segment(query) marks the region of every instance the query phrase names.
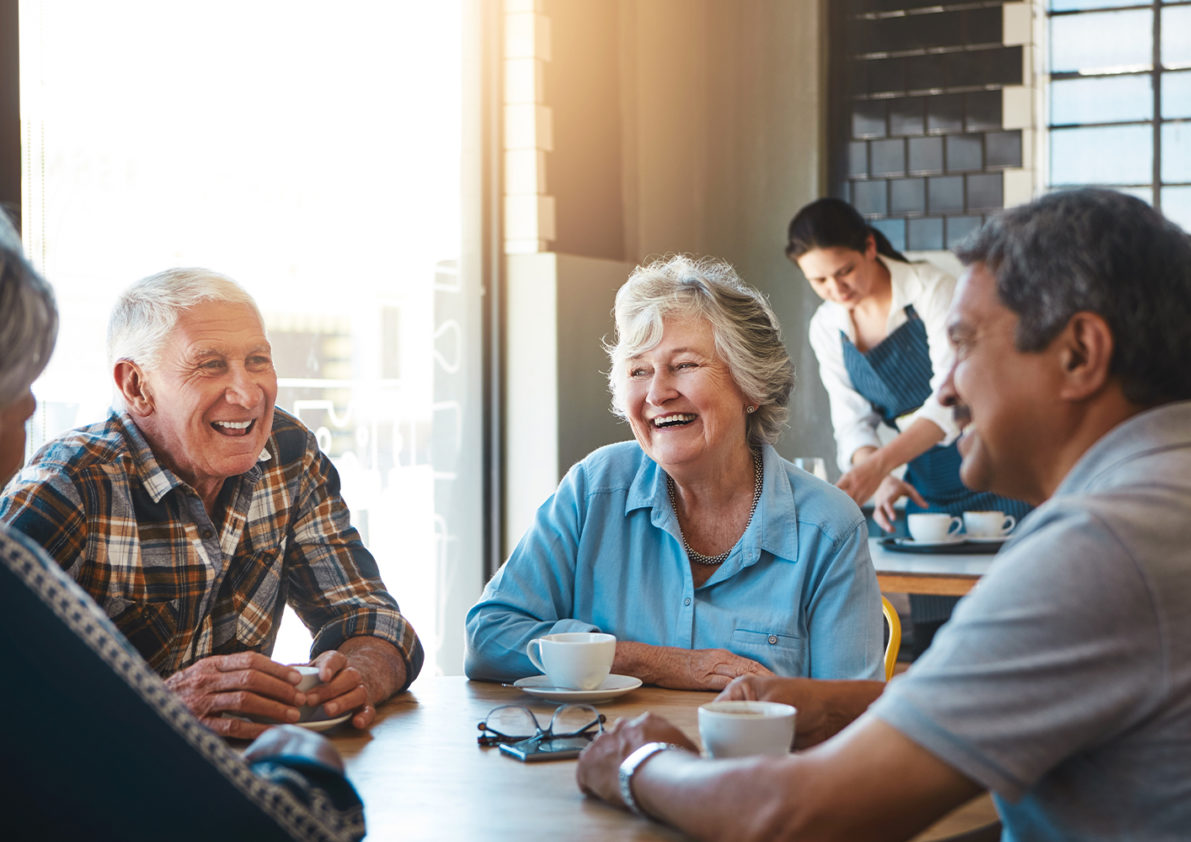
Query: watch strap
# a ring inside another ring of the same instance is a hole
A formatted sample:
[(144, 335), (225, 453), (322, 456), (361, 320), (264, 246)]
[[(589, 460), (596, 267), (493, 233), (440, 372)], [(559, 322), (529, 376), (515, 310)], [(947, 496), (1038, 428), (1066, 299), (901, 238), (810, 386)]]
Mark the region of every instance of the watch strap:
[(640, 767), (648, 760), (660, 752), (670, 750), (684, 750), (680, 746), (670, 743), (655, 741), (644, 744), (631, 753), (621, 764), (618, 772), (619, 790), (623, 801), (630, 811), (640, 816), (652, 818), (640, 808), (632, 793), (632, 779)]

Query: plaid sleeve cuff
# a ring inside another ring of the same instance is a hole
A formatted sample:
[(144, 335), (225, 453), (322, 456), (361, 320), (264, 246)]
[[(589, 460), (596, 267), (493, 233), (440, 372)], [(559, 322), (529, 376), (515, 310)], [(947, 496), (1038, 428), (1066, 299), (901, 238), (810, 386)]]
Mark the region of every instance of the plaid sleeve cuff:
[(419, 674), (424, 662), (424, 651), (419, 639), (413, 628), (398, 611), (386, 609), (368, 608), (341, 618), (321, 628), (312, 643), (311, 652), (312, 658), (325, 651), (337, 649), (347, 638), (361, 636), (377, 637), (392, 643), (397, 649), (405, 664), (405, 682), (397, 691), (404, 691)]

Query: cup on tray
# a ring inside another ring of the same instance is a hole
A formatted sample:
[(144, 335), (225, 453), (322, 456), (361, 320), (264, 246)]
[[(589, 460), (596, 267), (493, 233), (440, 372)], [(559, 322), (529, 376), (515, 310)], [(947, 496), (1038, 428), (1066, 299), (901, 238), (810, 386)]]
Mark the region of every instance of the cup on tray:
[(527, 646), (527, 655), (535, 667), (547, 675), (554, 686), (562, 689), (589, 690), (598, 689), (609, 675), (615, 654), (616, 638), (612, 634), (589, 632), (573, 632), (552, 634), (531, 640)]
[(908, 515), (907, 520), (909, 532), (914, 541), (920, 543), (938, 543), (954, 538), (964, 525), (964, 521), (960, 517), (941, 513), (916, 513)]
[(796, 708), (782, 703), (759, 701), (720, 701), (707, 703), (698, 708), (698, 726), (704, 752), (715, 758), (744, 757), (754, 755), (782, 756), (790, 752), (795, 732)]
[(1012, 516), (1000, 511), (987, 510), (983, 511), (964, 511), (963, 518), (965, 531), (969, 537), (990, 539), (1006, 537), (1016, 526), (1016, 519)]

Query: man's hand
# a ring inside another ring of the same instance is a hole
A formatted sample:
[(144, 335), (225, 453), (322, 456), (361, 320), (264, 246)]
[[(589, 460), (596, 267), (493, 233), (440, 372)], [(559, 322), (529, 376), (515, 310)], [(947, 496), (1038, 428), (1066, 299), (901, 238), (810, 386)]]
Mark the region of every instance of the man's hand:
[(888, 476), (888, 471), (882, 463), (881, 459), (870, 454), (870, 457), (856, 464), (837, 481), (836, 485), (847, 494), (859, 505), (864, 505)]
[(883, 691), (885, 683), (877, 681), (830, 681), (813, 679), (747, 676), (734, 680), (715, 700), (755, 700), (780, 702), (794, 706), (797, 710), (797, 723), (794, 748), (804, 749), (829, 739), (861, 715)]
[[(217, 734), (240, 739), (251, 739), (260, 735), (273, 723), (298, 722), (299, 707), (308, 702), (295, 686), (302, 678), (296, 670), (274, 662), (264, 655), (252, 651), (230, 655), (217, 655), (204, 658), (167, 678), (165, 683), (203, 723)], [(266, 722), (253, 722), (239, 717), (252, 717)], [(237, 715), (225, 718), (224, 713)]]
[(338, 649), (321, 652), (311, 663), (319, 668), (322, 683), (307, 693), (305, 704), (312, 706), (321, 705), (327, 718), (338, 716), (348, 711), (355, 711), (351, 721), (354, 727), (362, 730), (368, 728), (376, 718), (376, 705), (387, 699), (405, 683), (405, 664), (396, 647), (387, 641), (373, 637), (362, 636), (346, 639)]
[(657, 741), (672, 743), (697, 753), (698, 749), (681, 731), (664, 719), (653, 714), (646, 713), (632, 720), (618, 720), (584, 749), (580, 756), (576, 774), (577, 783), (584, 793), (621, 807), (625, 806), (620, 794), (618, 776), (619, 766), (632, 751), (648, 742)]

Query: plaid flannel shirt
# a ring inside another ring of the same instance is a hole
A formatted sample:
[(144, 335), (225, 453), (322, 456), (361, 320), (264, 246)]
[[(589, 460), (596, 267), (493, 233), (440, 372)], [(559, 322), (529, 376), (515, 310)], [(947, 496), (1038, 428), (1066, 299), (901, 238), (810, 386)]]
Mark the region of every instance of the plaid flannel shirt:
[(391, 641), (406, 660), (406, 686), (418, 675), (424, 657), (421, 643), (381, 581), (375, 559), (363, 546), (340, 494), (338, 472), (318, 447), (313, 434), (294, 417), (277, 408), (272, 433), (257, 464), (246, 473), (226, 480), (221, 495), (222, 523), (213, 522), (196, 492), (157, 461), (140, 431), (126, 413), (113, 411), (104, 422), (73, 431), (44, 446), (6, 489), (0, 503), (0, 519), (37, 541), (96, 601), (155, 670), (165, 677), (209, 655), (249, 651), (271, 654), (287, 600), (315, 636), (310, 655), (335, 648), (348, 637), (366, 635)]

